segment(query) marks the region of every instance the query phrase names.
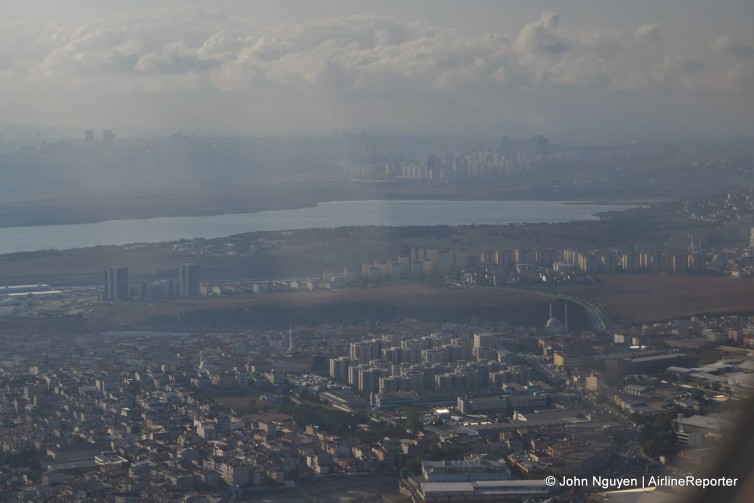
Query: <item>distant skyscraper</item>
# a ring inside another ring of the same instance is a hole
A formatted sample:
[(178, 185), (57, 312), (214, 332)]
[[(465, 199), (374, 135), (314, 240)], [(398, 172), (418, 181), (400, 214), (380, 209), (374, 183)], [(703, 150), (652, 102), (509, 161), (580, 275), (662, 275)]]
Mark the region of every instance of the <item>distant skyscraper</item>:
[(195, 297), (199, 295), (199, 265), (192, 263), (181, 264), (179, 271), (179, 295), (182, 297)]
[(85, 141), (88, 143), (93, 143), (95, 139), (93, 130), (86, 130), (85, 133)]
[(128, 289), (129, 285), (128, 272), (128, 267), (112, 266), (105, 270), (105, 294), (104, 298), (107, 300), (121, 300), (128, 299)]
[(116, 140), (115, 139), (115, 135), (112, 130), (104, 130), (103, 133), (102, 137), (103, 141), (107, 142)]

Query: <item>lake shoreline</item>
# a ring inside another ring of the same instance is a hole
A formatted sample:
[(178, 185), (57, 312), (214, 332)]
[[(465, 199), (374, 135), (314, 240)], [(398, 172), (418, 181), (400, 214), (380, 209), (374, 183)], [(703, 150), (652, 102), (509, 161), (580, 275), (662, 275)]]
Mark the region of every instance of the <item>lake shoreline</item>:
[[(11, 215), (0, 213), (0, 229), (9, 229), (21, 227), (42, 227), (64, 225), (94, 224), (127, 220), (149, 220), (161, 218), (190, 217), (213, 217), (225, 215), (239, 215), (260, 213), (265, 211), (296, 210), (314, 208), (323, 203), (345, 202), (398, 201), (440, 201), (454, 202), (475, 201), (479, 202), (490, 201), (510, 202), (521, 201), (537, 201), (545, 203), (558, 203), (570, 205), (640, 206), (649, 206), (663, 201), (652, 199), (631, 198), (627, 199), (591, 198), (582, 198), (567, 200), (552, 198), (508, 197), (477, 199), (470, 197), (450, 197), (446, 194), (430, 197), (408, 198), (397, 194), (392, 197), (375, 198), (323, 199), (302, 202), (298, 204), (281, 204), (242, 208), (231, 211), (222, 207), (216, 209), (183, 207), (173, 211), (165, 208), (165, 211), (125, 212), (118, 214), (112, 212), (90, 213), (83, 214), (77, 211), (70, 213), (47, 213), (43, 215), (31, 215), (27, 214), (26, 218), (15, 218)], [(10, 222), (2, 222), (10, 217)]]
[(186, 216), (115, 220), (91, 223), (37, 226), (8, 227), (0, 229), (0, 254), (46, 250), (61, 250), (99, 246), (168, 242), (203, 238), (212, 239), (259, 231), (282, 231), (308, 229), (370, 226), (405, 227), (524, 224), (529, 223), (557, 223), (577, 221), (599, 221), (598, 213), (628, 209), (636, 206), (594, 204), (589, 202), (524, 200), (508, 201), (493, 200), (471, 201), (414, 199), (410, 200), (359, 200), (320, 202), (315, 206), (293, 209), (259, 211), (250, 213), (228, 213), (206, 216)]

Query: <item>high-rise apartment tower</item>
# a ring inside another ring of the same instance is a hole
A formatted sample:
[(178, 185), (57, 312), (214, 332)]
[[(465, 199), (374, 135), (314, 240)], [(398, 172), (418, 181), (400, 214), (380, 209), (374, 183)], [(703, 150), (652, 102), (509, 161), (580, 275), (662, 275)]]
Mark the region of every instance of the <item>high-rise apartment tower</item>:
[(182, 297), (194, 297), (199, 296), (199, 265), (194, 263), (181, 264), (179, 271), (179, 295)]
[(109, 300), (123, 300), (128, 299), (128, 290), (129, 286), (128, 271), (128, 267), (116, 266), (110, 266), (105, 271), (105, 292), (104, 299)]

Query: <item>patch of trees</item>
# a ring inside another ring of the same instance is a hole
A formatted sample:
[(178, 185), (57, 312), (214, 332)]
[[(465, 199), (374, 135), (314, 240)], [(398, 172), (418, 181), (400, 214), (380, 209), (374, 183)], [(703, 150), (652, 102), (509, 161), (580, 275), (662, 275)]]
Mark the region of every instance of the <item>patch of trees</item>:
[(280, 412), (290, 415), (298, 425), (311, 425), (319, 427), (323, 431), (334, 435), (345, 436), (354, 432), (356, 427), (361, 421), (355, 416), (343, 411), (335, 410), (309, 404), (297, 405), (287, 397), (284, 397), (279, 406)]
[[(312, 425), (327, 433), (340, 436), (346, 436), (358, 434), (359, 439), (368, 443), (376, 442), (386, 437), (406, 437), (406, 429), (400, 425), (382, 421), (376, 422), (363, 415), (355, 415), (342, 411), (311, 404), (296, 405), (289, 397), (284, 397), (278, 408), (280, 412), (290, 415), (298, 425)], [(368, 424), (368, 430), (358, 430), (358, 425)]]
[(642, 448), (646, 455), (650, 457), (655, 458), (661, 455), (668, 456), (672, 456), (678, 452), (678, 446), (676, 437), (672, 430), (671, 422), (673, 418), (672, 414), (664, 413), (655, 416), (645, 424), (641, 434)]
[(406, 430), (414, 435), (418, 434), (421, 431), (423, 431), (423, 424), (420, 419), (418, 413), (415, 409), (412, 408), (407, 410), (406, 415)]

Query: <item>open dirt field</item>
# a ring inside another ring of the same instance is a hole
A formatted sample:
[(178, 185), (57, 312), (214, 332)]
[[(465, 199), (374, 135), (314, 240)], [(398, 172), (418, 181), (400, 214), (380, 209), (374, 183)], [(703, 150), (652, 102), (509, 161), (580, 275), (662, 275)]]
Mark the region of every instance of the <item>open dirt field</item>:
[(363, 303), (420, 306), (478, 306), (485, 307), (534, 302), (545, 302), (552, 298), (547, 294), (566, 295), (593, 302), (612, 320), (619, 323), (651, 322), (697, 315), (754, 312), (754, 278), (738, 279), (714, 276), (670, 275), (612, 275), (602, 277), (599, 284), (565, 286), (544, 288), (547, 293), (513, 289), (472, 288), (468, 289), (441, 289), (422, 284), (408, 284), (371, 288), (305, 292), (280, 292), (250, 297), (223, 298), (170, 301), (155, 303), (119, 303), (108, 306), (98, 316), (109, 324), (141, 321), (160, 314), (176, 314), (194, 309), (222, 309), (232, 307), (262, 305), (288, 305), (311, 306), (350, 302)]
[(549, 296), (545, 294), (514, 289), (469, 288), (463, 289), (438, 288), (424, 284), (415, 283), (368, 288), (348, 289), (329, 291), (278, 292), (258, 297), (254, 300), (267, 304), (290, 303), (305, 305), (324, 303), (357, 302), (406, 305), (456, 305), (460, 303), (468, 305), (493, 306), (507, 302), (530, 302), (546, 300)]
[(754, 312), (754, 278), (736, 279), (714, 276), (670, 275), (613, 275), (601, 277), (602, 282), (595, 285), (568, 286), (550, 290), (554, 293), (560, 293), (591, 301), (617, 322), (648, 322), (687, 317), (704, 314), (717, 314)]
[(235, 307), (247, 307), (265, 305), (311, 306), (348, 303), (357, 303), (408, 306), (469, 306), (492, 307), (504, 305), (546, 301), (551, 298), (548, 294), (515, 289), (501, 289), (483, 288), (455, 289), (437, 288), (422, 284), (414, 283), (371, 288), (349, 289), (329, 291), (302, 291), (280, 292), (244, 297), (221, 297), (201, 299), (160, 301), (156, 302), (123, 302), (106, 304), (89, 319), (90, 329), (103, 329), (137, 324), (159, 315), (175, 315), (196, 309), (217, 310)]
[[(252, 393), (242, 396), (238, 396), (216, 397), (212, 398), (215, 402), (229, 409), (232, 409), (250, 419), (257, 421), (288, 420), (290, 416), (276, 411), (276, 406), (273, 404), (260, 399), (260, 393)], [(255, 402), (252, 407), (252, 400)]]
[(499, 307), (545, 302), (559, 295), (566, 295), (593, 302), (613, 321), (619, 323), (643, 323), (704, 314), (747, 313), (754, 312), (754, 278), (740, 279), (712, 276), (670, 275), (613, 275), (601, 277), (599, 284), (552, 287), (537, 287), (545, 292), (514, 289), (473, 288), (467, 289), (448, 289), (413, 283), (380, 287), (329, 291), (301, 291), (281, 292), (243, 297), (225, 297), (138, 302), (122, 302), (105, 304), (86, 319), (64, 320), (36, 318), (0, 318), (0, 332), (39, 331), (73, 332), (126, 329), (155, 317), (165, 315), (172, 316), (195, 310), (220, 310), (237, 307), (272, 306), (300, 306), (306, 308), (351, 303), (400, 306)]

